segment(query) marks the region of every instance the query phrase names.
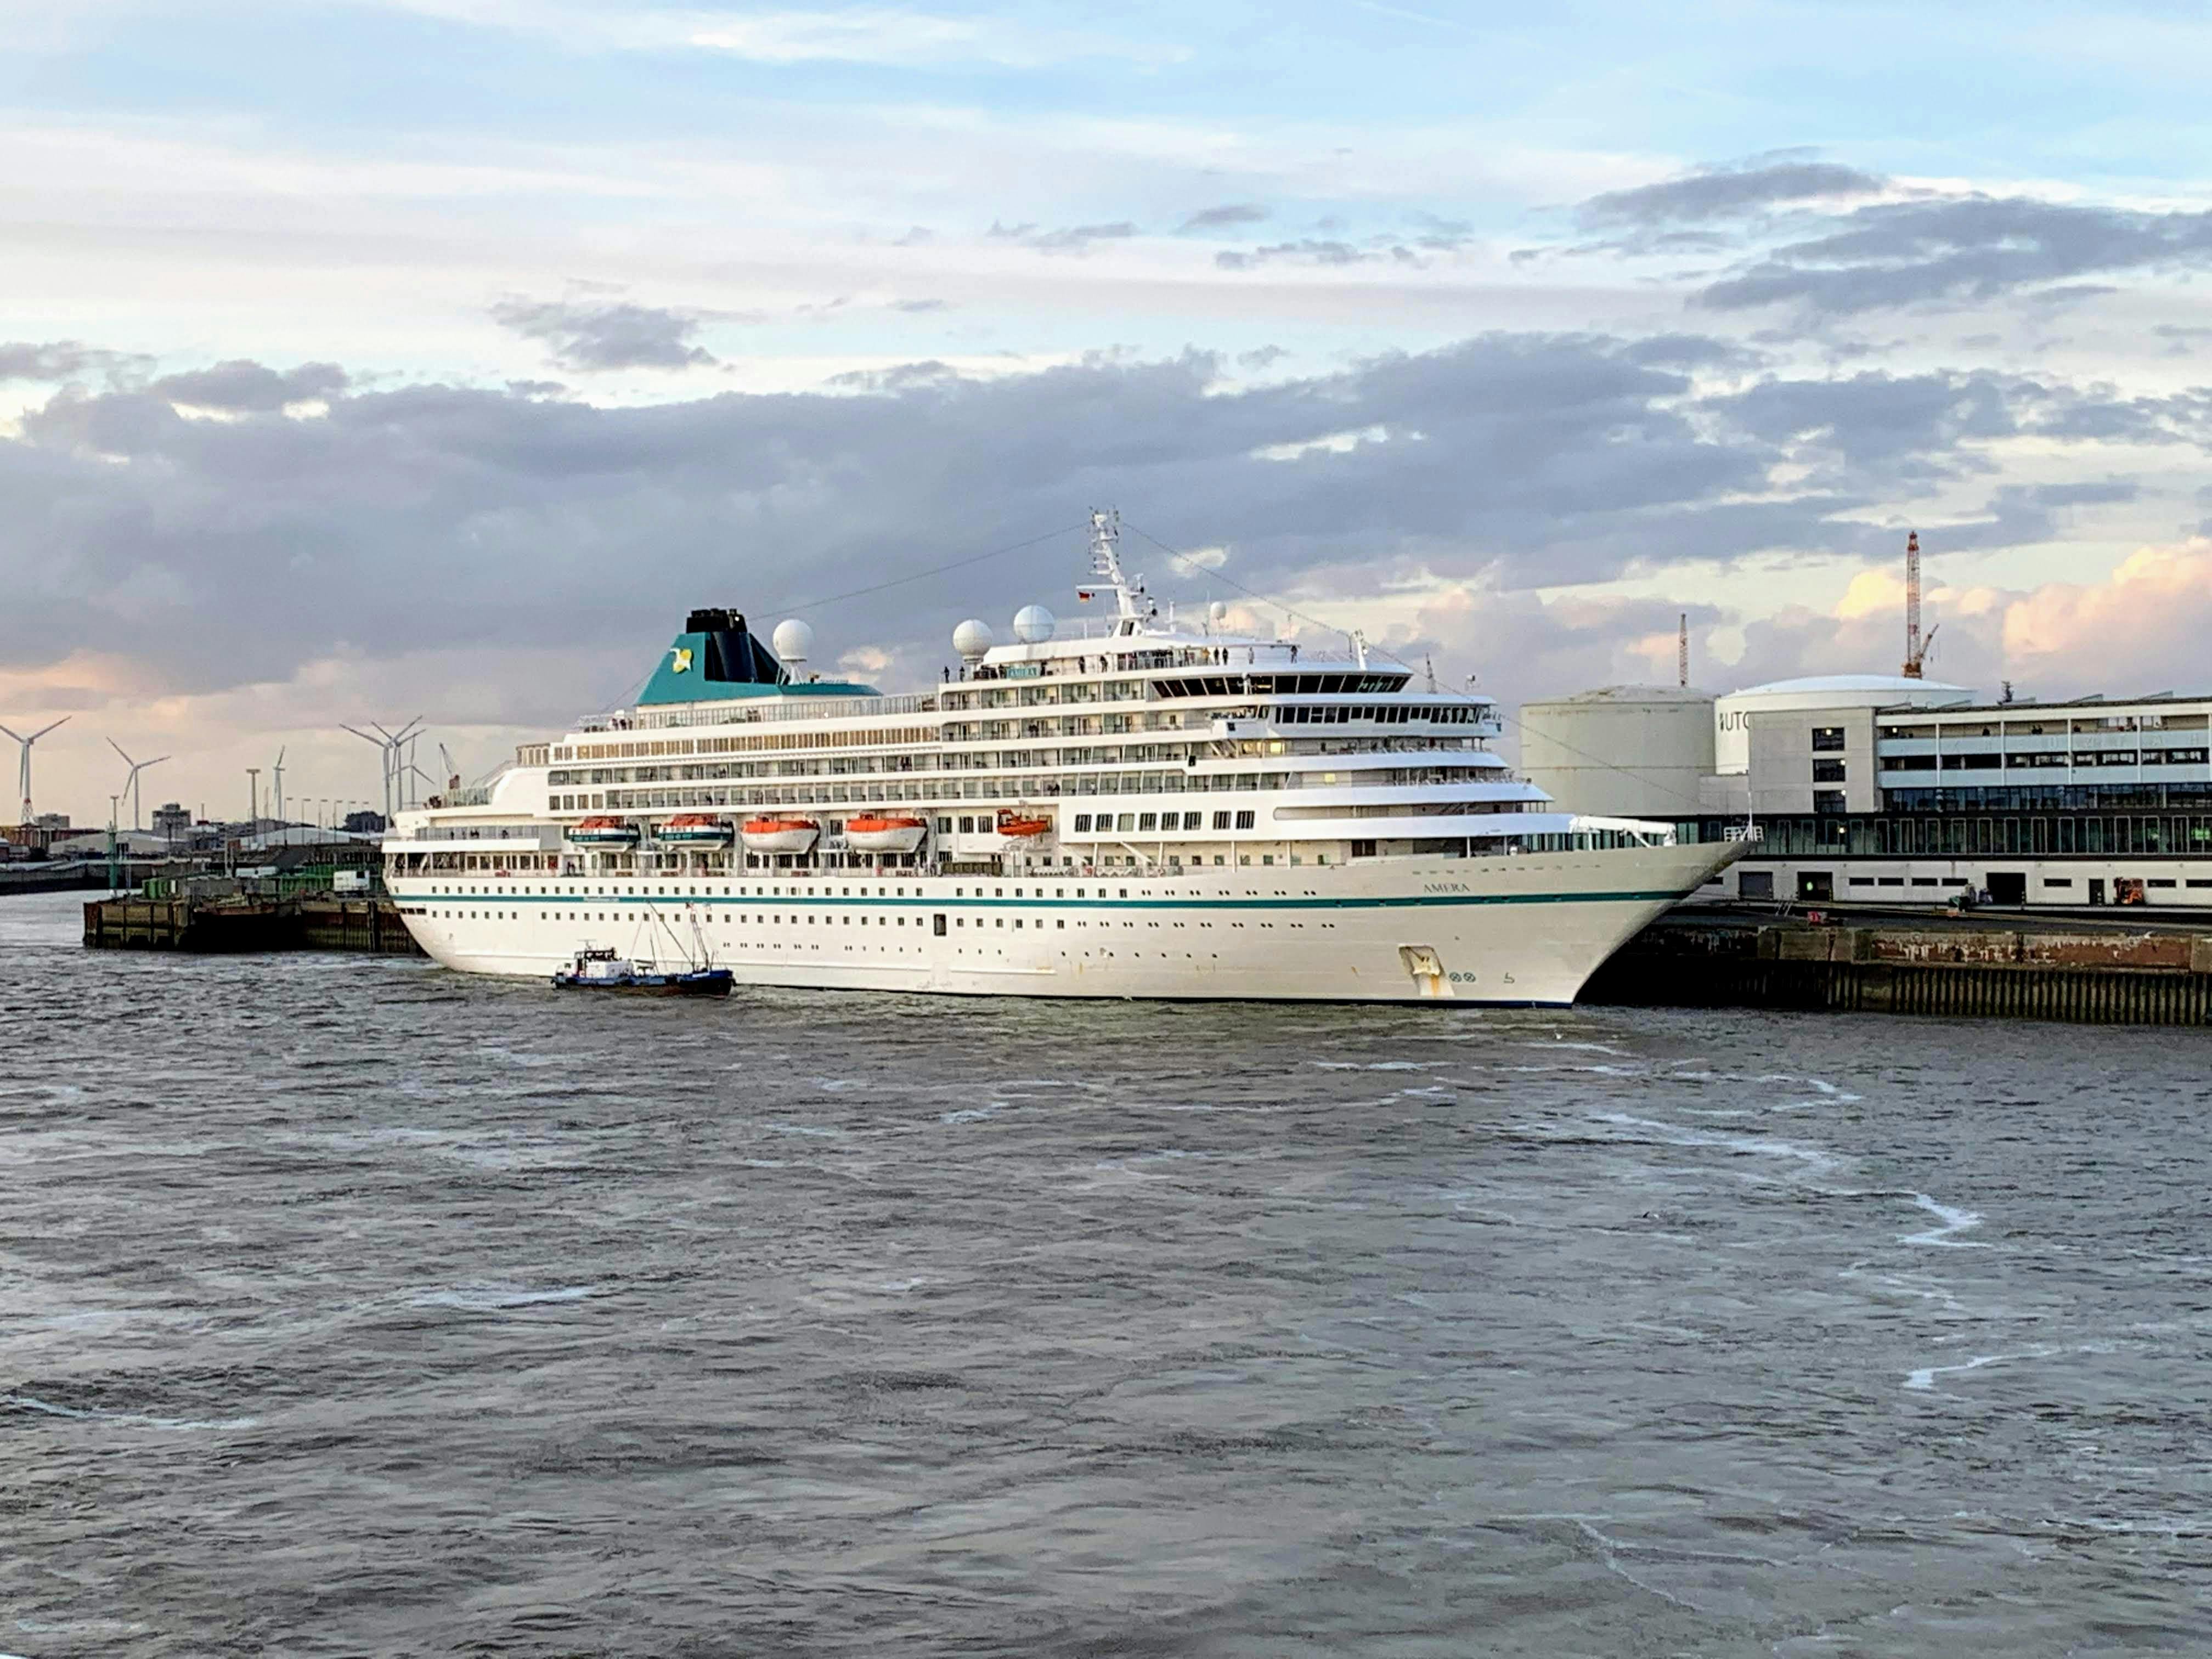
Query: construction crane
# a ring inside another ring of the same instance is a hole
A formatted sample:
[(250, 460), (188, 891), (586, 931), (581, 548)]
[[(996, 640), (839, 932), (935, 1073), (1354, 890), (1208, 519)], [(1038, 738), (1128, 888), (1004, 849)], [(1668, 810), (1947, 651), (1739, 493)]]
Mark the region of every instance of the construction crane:
[(1928, 629), (1924, 637), (1922, 631), (1922, 591), (1920, 551), (1917, 532), (1909, 532), (1906, 551), (1905, 654), (1901, 671), (1903, 677), (1917, 680), (1923, 678), (1923, 665), (1940, 623)]

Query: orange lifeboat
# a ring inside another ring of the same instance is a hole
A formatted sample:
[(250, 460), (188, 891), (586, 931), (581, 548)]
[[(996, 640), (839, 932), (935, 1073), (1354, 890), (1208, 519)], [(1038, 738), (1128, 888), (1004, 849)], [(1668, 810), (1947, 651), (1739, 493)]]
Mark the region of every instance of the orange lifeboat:
[(1002, 808), (997, 815), (996, 830), (1000, 836), (1028, 838), (1040, 836), (1049, 833), (1053, 827), (1053, 821), (1048, 817), (1024, 815)]
[(927, 820), (915, 815), (871, 813), (855, 816), (844, 821), (844, 834), (847, 843), (856, 849), (906, 854), (915, 852), (927, 836)]
[(746, 820), (740, 830), (744, 844), (749, 850), (759, 853), (798, 854), (808, 851), (819, 836), (819, 828), (812, 819), (793, 816), (770, 815)]

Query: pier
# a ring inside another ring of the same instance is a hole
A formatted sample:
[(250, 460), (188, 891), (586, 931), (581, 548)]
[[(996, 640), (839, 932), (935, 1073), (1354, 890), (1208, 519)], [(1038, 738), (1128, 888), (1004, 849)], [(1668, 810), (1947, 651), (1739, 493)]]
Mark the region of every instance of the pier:
[(1663, 917), (1625, 946), (1587, 983), (1581, 1000), (1586, 1003), (2022, 1018), (2078, 1023), (2212, 1026), (2212, 931), (2176, 927), (2123, 930), (2101, 922), (2062, 927), (2046, 921), (1887, 918), (1854, 925), (1686, 908)]
[(386, 955), (422, 955), (390, 900), (381, 896), (346, 897), (323, 892), (276, 896), (238, 893), (161, 897), (136, 896), (92, 901), (85, 904), (83, 942), (88, 948), (170, 951), (204, 953), (295, 951), (341, 951)]

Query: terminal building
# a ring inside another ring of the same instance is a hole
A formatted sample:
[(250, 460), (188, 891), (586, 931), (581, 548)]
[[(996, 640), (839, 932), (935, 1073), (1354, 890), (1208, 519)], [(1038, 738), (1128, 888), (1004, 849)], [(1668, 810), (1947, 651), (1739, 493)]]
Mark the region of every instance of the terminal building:
[(2212, 695), (1985, 702), (1969, 688), (1909, 676), (1849, 675), (1787, 680), (1716, 696), (1681, 688), (1613, 687), (1522, 708), (1522, 770), (1571, 811), (1671, 821), (1684, 840), (1747, 840), (1751, 849), (1708, 890), (1711, 898), (1928, 905), (1968, 894), (1998, 905), (2051, 909), (2120, 905), (2212, 909)]

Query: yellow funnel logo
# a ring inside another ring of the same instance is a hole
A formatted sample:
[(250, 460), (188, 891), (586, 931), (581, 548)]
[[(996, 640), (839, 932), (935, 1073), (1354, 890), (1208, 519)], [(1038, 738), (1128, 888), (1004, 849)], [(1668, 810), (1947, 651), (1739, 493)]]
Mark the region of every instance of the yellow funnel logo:
[(678, 674), (690, 672), (693, 660), (693, 651), (688, 647), (677, 647), (672, 650), (672, 670)]

